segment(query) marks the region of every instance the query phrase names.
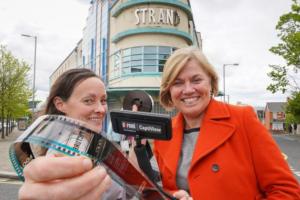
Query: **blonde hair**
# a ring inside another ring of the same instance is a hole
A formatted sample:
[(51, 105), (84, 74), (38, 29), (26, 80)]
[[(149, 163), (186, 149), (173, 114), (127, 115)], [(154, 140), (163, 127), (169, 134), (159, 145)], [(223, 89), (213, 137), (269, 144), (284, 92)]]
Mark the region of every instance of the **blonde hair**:
[(160, 88), (160, 95), (159, 97), (161, 105), (167, 109), (173, 108), (173, 104), (171, 98), (170, 92), (170, 88), (180, 72), (185, 67), (186, 63), (193, 59), (197, 61), (199, 65), (211, 79), (211, 83), (212, 89), (211, 94), (215, 96), (218, 94), (218, 76), (214, 68), (208, 61), (204, 54), (200, 50), (200, 49), (196, 47), (191, 46), (176, 50), (168, 59), (164, 66), (164, 68), (162, 76), (162, 80)]

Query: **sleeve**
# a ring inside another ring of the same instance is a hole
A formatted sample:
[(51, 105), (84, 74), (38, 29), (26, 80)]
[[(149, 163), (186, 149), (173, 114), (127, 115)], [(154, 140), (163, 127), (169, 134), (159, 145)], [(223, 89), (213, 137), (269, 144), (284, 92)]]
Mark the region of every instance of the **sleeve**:
[[(161, 181), (161, 182), (158, 183), (163, 185), (163, 190), (170, 194), (172, 194), (177, 191), (179, 190), (169, 185), (164, 176), (164, 164), (160, 156), (159, 147), (163, 146), (160, 142), (162, 141), (154, 141), (154, 147), (153, 151), (157, 164)], [(159, 146), (160, 145), (162, 146)]]
[(259, 200), (300, 200), (300, 189), (298, 181), (295, 178), (276, 143), (268, 131), (261, 123), (258, 119), (251, 107), (246, 107), (244, 110), (244, 127), (246, 127), (246, 131), (248, 138), (250, 146), (252, 157), (254, 169), (257, 177), (259, 187), (263, 195)]
[[(162, 164), (160, 160), (159, 151), (157, 151), (157, 147), (158, 143), (157, 141), (154, 141), (154, 145), (153, 152), (155, 159), (156, 163), (155, 170), (161, 172), (161, 169), (160, 168)], [(162, 174), (159, 175), (162, 176)]]

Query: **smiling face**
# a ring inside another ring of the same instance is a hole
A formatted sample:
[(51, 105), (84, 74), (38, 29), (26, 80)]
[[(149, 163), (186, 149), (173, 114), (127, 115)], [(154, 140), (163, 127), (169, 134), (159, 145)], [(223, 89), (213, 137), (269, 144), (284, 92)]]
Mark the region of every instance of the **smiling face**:
[(70, 97), (64, 102), (59, 96), (54, 99), (54, 103), (57, 109), (64, 113), (66, 116), (86, 122), (92, 129), (98, 132), (102, 130), (103, 120), (107, 111), (107, 96), (104, 84), (99, 78), (95, 77), (90, 77), (80, 82), (75, 86), (73, 91)]
[(212, 88), (211, 83), (211, 79), (195, 59), (192, 59), (187, 62), (171, 85), (170, 90), (170, 94), (173, 105), (176, 109), (182, 113), (185, 119), (187, 128), (199, 127), (202, 118), (204, 114), (204, 112), (210, 101)]

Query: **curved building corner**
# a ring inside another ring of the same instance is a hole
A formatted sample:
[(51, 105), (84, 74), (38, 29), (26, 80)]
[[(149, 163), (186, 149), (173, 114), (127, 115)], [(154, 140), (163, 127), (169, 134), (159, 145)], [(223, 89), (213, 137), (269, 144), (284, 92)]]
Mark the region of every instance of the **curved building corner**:
[[(130, 91), (135, 90), (143, 90), (149, 93), (152, 97), (154, 101), (154, 108), (152, 112), (163, 113), (165, 112), (159, 104), (158, 99), (161, 76), (165, 63), (170, 54), (178, 48), (193, 45), (201, 48), (201, 42), (200, 33), (196, 32), (189, 0), (92, 0), (85, 26), (83, 30), (82, 49), (81, 62), (79, 62), (77, 67), (85, 67), (91, 69), (101, 76), (105, 83), (107, 89), (109, 110), (121, 109), (124, 96)], [(107, 119), (106, 131), (110, 132), (109, 123), (109, 119)]]

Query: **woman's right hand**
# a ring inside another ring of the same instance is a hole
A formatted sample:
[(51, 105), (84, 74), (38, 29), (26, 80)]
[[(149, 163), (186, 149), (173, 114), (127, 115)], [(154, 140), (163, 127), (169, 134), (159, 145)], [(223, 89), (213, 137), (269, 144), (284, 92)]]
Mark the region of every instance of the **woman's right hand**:
[(58, 157), (53, 156), (49, 157), (39, 157), (30, 162), (24, 169), (24, 173), (25, 181), (19, 191), (19, 200), (37, 199), (66, 200), (100, 199), (103, 192), (104, 192), (111, 186), (111, 180), (105, 169), (102, 167), (98, 166), (94, 168), (90, 159), (82, 157)]

